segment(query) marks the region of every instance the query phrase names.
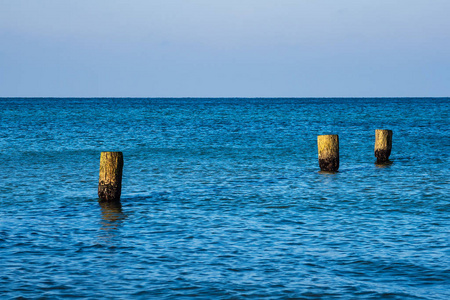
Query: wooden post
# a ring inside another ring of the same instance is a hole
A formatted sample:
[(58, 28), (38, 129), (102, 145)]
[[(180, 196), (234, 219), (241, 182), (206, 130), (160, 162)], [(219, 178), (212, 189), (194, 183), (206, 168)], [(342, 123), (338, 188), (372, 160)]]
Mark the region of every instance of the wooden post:
[(377, 129), (375, 132), (375, 156), (377, 159), (377, 163), (384, 163), (389, 161), (388, 159), (391, 153), (392, 145), (392, 138), (393, 134), (392, 130), (383, 130)]
[(123, 156), (122, 152), (102, 152), (100, 159), (100, 171), (99, 175), (98, 196), (100, 202), (120, 202), (122, 180), (123, 160)]
[(318, 151), (319, 165), (322, 171), (326, 171), (335, 172), (339, 169), (339, 140), (338, 135), (319, 135), (317, 139), (318, 145)]

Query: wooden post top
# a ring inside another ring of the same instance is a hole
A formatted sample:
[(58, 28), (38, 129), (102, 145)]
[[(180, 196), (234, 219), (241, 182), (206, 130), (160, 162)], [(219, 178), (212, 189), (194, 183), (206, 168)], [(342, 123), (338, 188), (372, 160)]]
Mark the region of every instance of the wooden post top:
[(392, 130), (380, 129), (376, 129), (375, 132), (375, 149), (388, 149), (390, 150), (392, 146), (392, 137), (393, 133)]
[(325, 153), (329, 152), (334, 153), (339, 153), (339, 139), (338, 135), (320, 135), (317, 137), (319, 157), (320, 156)]

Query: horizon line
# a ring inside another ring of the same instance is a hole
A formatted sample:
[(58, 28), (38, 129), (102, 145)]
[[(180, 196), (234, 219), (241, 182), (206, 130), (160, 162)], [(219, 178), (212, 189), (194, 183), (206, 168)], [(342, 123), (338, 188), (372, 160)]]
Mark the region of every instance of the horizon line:
[(8, 97), (0, 96), (0, 99), (401, 99), (408, 99), (431, 98), (450, 98), (450, 96), (350, 96), (352, 97), (339, 96), (333, 97), (335, 96), (319, 97), (314, 96), (306, 97), (292, 97), (288, 96), (272, 97), (243, 97), (239, 96), (221, 97), (206, 97), (208, 96), (196, 97), (189, 96), (183, 97), (170, 97), (166, 96), (162, 97), (146, 97), (132, 96), (134, 97), (126, 96), (128, 97), (115, 96), (109, 97), (111, 96), (80, 96), (82, 97), (74, 96), (64, 96), (60, 97), (54, 96), (18, 96)]

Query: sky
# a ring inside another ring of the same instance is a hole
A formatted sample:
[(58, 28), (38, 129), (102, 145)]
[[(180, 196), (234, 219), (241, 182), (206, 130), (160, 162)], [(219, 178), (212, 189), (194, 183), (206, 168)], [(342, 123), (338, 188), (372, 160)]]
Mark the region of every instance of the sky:
[(198, 0), (0, 0), (0, 97), (450, 97), (450, 0)]

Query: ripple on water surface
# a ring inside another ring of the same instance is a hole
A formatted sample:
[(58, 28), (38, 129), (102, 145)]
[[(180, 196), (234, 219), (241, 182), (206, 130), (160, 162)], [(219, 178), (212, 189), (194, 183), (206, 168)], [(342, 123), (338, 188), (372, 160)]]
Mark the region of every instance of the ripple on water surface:
[[(0, 177), (0, 294), (7, 298), (51, 298), (74, 297), (97, 298), (203, 298), (207, 299), (270, 298), (446, 299), (450, 298), (449, 191), (449, 121), (450, 101), (446, 99), (224, 99), (220, 100), (108, 99), (11, 99), (1, 99), (4, 109), (0, 113), (0, 157), (4, 163)], [(99, 150), (122, 150), (125, 158), (122, 206), (98, 205), (96, 197)], [(341, 169), (337, 174), (318, 173), (316, 135), (334, 131), (341, 136)], [(391, 166), (374, 165), (373, 148), (374, 128), (386, 127), (395, 131)], [(105, 131), (104, 124), (115, 128), (114, 132)], [(325, 103), (331, 110), (319, 110)], [(386, 114), (378, 114), (381, 104)]]

